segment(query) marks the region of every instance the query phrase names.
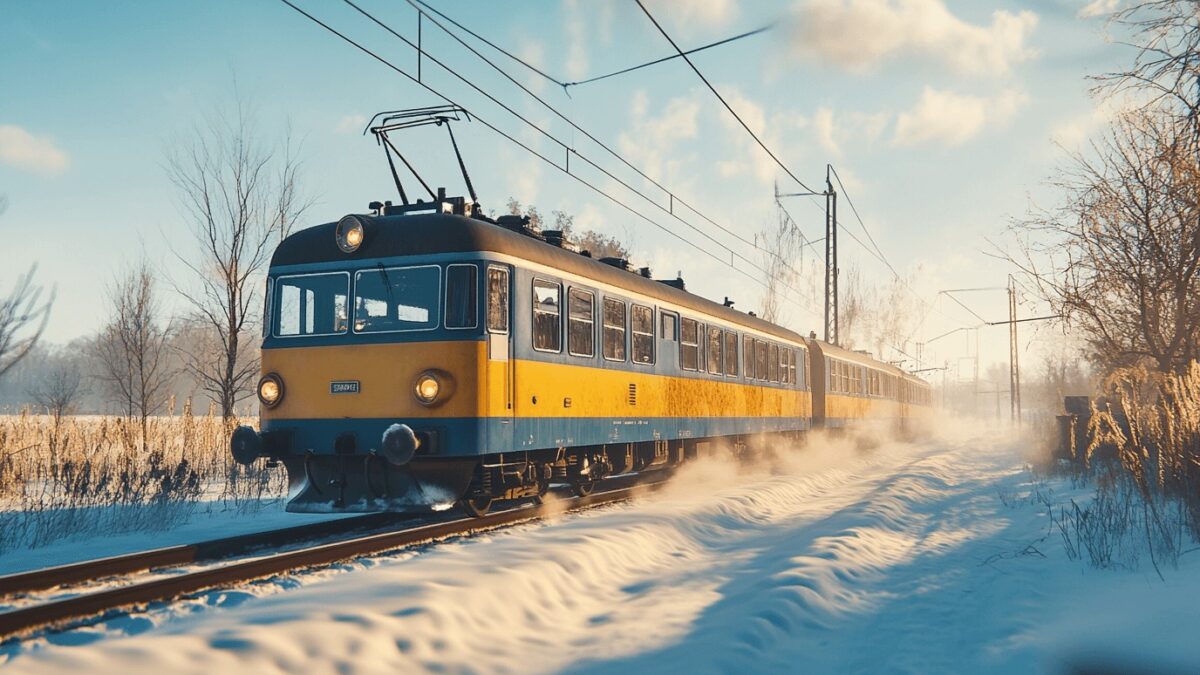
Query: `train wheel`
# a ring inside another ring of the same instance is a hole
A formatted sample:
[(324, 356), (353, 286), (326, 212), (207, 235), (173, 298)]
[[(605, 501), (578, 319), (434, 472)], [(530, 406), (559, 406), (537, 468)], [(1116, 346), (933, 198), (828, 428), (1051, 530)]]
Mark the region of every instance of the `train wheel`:
[(462, 498), (459, 503), (464, 512), (469, 516), (478, 518), (486, 515), (492, 506), (493, 500), (491, 497), (475, 497), (471, 498)]
[(594, 491), (595, 485), (595, 480), (590, 480), (588, 481), (578, 482), (573, 485), (574, 489), (578, 496), (588, 496)]

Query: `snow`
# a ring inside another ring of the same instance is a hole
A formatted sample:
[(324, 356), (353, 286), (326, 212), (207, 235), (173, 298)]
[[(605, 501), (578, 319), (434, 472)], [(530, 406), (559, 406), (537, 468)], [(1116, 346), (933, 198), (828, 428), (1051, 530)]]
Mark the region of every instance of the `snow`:
[(240, 510), (222, 507), (218, 501), (202, 504), (189, 514), (186, 523), (172, 529), (150, 533), (133, 532), (114, 535), (81, 535), (58, 541), (43, 547), (9, 550), (0, 555), (0, 574), (7, 574), (171, 546), (182, 545), (346, 517), (358, 514), (291, 514), (283, 511), (285, 501), (276, 499), (258, 508)]
[(1160, 582), (1152, 571), (1100, 571), (1068, 559), (1034, 490), (1058, 500), (1086, 498), (1087, 489), (1035, 478), (1024, 467), (1018, 441), (977, 425), (960, 425), (917, 444), (891, 442), (866, 453), (849, 440), (825, 440), (746, 469), (714, 458), (688, 467), (664, 489), (636, 501), (468, 538), (231, 589), (71, 633), (41, 637), (0, 651), (10, 672), (549, 672), (1008, 672), (1057, 671), (1102, 665), (1195, 671), (1200, 649), (1182, 633), (1195, 624), (1199, 556), (1188, 555)]

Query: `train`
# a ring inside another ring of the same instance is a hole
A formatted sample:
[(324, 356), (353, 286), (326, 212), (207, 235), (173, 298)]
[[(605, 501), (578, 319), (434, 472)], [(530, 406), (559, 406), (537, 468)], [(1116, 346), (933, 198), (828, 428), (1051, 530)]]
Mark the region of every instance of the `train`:
[(495, 503), (541, 498), (553, 483), (587, 495), (604, 477), (669, 468), (720, 447), (736, 449), (873, 419), (903, 427), (930, 414), (930, 385), (918, 377), (863, 353), (835, 346), (688, 292), (682, 278), (659, 279), (619, 258), (593, 258), (558, 231), (537, 231), (522, 216), (487, 217), (472, 200), (439, 192), (433, 200), (404, 205), (371, 203), (370, 211), (294, 232), (280, 242), (269, 262), (259, 384), (260, 426), (236, 428), (230, 442), (233, 458), (245, 465), (264, 459), (285, 465), (290, 485), (289, 512), (438, 511), (458, 506), (471, 516), (484, 516)]

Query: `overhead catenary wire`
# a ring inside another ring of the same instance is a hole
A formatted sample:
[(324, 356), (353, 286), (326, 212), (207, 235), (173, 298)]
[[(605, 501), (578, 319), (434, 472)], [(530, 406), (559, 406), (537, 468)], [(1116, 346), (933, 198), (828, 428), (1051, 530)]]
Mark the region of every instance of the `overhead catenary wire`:
[[(420, 6), (429, 6), (421, 0), (406, 0), (417, 12), (425, 15), (432, 23), (510, 82), (516, 86), (561, 120), (668, 196), (672, 205), (677, 204), (687, 209), (703, 220), (745, 245), (769, 254), (774, 253), (761, 248), (753, 241), (722, 225), (699, 210), (672, 190), (632, 163), (606, 143), (596, 137), (539, 95), (471, 46), (457, 34), (439, 23), (436, 18), (425, 13)], [(573, 148), (567, 146), (517, 113), (512, 112), (519, 119), (560, 144), (581, 159), (625, 185), (623, 181), (610, 174)], [(371, 15), (360, 8), (350, 0), (342, 0), (413, 48), (420, 50), (419, 46), (388, 28)], [(657, 208), (692, 228), (697, 229), (676, 213), (673, 208), (664, 208), (655, 200), (648, 200)], [(429, 9), (470, 35), (477, 34), (435, 9)], [(487, 44), (507, 54), (489, 41), (479, 38)], [(489, 96), (494, 102), (508, 109), (504, 104)], [(471, 82), (466, 84), (475, 87)]]
[[(477, 113), (471, 112), (473, 118), (494, 132), (553, 167), (565, 173), (576, 181), (641, 219), (724, 265), (727, 265), (763, 287), (769, 287), (765, 281), (718, 256), (714, 253), (657, 222), (578, 175), (569, 172), (553, 160), (482, 118)], [(415, 77), (406, 71), (295, 4), (289, 0), (279, 0), (284, 4), (314, 23), (387, 67), (449, 103), (464, 107), (443, 93)], [(716, 241), (719, 246), (736, 255), (737, 253)], [(764, 273), (763, 269), (747, 260), (748, 264)], [(545, 134), (557, 143), (566, 146), (562, 142), (550, 135)], [(449, 70), (445, 65), (435, 60), (438, 65)], [(636, 189), (629, 187), (631, 191), (640, 194)], [(479, 91), (486, 96), (486, 92)], [(596, 167), (603, 172), (602, 168)]]
[[(791, 269), (790, 263), (784, 260), (776, 253), (760, 247), (754, 242), (723, 226), (688, 203), (589, 132), (471, 46), (455, 33), (439, 23), (436, 18), (424, 13), (418, 0), (408, 0), (409, 4), (457, 42), (574, 129), (670, 197), (672, 208), (667, 208), (553, 135), (457, 72), (399, 33), (351, 0), (342, 1), (387, 32), (428, 58), (434, 63), (545, 137), (558, 145), (568, 153), (568, 166), (564, 167), (551, 163), (569, 175), (569, 156), (573, 155), (668, 215), (765, 275), (771, 274), (750, 259), (716, 239), (676, 213), (673, 205), (678, 203), (710, 224), (748, 246), (779, 259)], [(782, 281), (784, 287), (798, 294), (799, 290)]]
[[(577, 81), (563, 81), (547, 73), (526, 60), (514, 54), (459, 22), (423, 0), (411, 0), (450, 23), (460, 30), (487, 45), (508, 58), (552, 83), (566, 90), (570, 87), (588, 84), (625, 74), (680, 58), (678, 53), (611, 72)], [(684, 53), (689, 54), (696, 53), (754, 36), (770, 30), (775, 26), (775, 22), (745, 32), (688, 50)]]
[(681, 48), (677, 44), (659, 23), (640, 0), (634, 0), (644, 13), (662, 35), (671, 45), (700, 79), (742, 127), (754, 140), (763, 151), (790, 177), (799, 185), (810, 192), (817, 192), (802, 181), (796, 174), (781, 161), (778, 157), (759, 137), (733, 108)]

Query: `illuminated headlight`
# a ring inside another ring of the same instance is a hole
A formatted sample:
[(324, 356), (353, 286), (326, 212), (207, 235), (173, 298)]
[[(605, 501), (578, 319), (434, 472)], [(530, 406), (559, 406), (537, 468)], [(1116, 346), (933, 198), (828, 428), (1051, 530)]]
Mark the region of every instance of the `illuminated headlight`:
[(442, 391), (442, 383), (440, 378), (435, 373), (427, 372), (419, 376), (415, 382), (414, 391), (415, 396), (419, 402), (426, 405), (430, 405), (436, 402)]
[(274, 373), (270, 373), (262, 378), (258, 383), (257, 392), (258, 397), (262, 404), (269, 408), (276, 406), (282, 400), (284, 393), (284, 389), (282, 379)]
[(352, 215), (347, 215), (338, 222), (335, 233), (338, 248), (345, 253), (353, 253), (361, 246), (365, 237), (365, 229), (362, 220)]

